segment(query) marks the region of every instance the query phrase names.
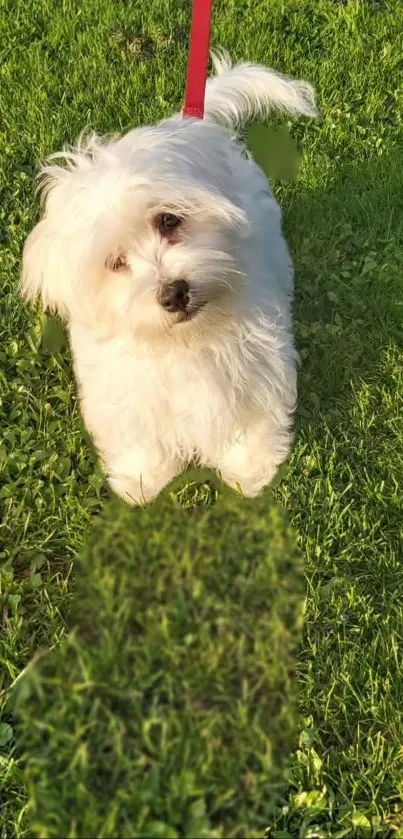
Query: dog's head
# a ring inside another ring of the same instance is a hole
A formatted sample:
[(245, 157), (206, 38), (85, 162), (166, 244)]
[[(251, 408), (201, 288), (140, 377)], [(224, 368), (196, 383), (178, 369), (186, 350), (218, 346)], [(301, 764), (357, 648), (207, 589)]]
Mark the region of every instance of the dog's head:
[[(110, 334), (129, 329), (137, 338), (152, 342), (167, 336), (171, 339), (204, 333), (235, 314), (255, 245), (247, 230), (262, 224), (257, 215), (250, 183), (258, 170), (242, 159), (228, 132), (254, 117), (265, 116), (274, 107), (293, 115), (302, 114), (313, 117), (316, 113), (312, 88), (304, 82), (295, 82), (256, 64), (234, 65), (224, 53), (214, 58), (216, 75), (207, 82), (204, 120), (172, 118), (154, 127), (137, 129), (122, 138), (103, 143), (95, 136), (79, 143), (75, 150), (54, 156), (42, 170), (42, 183), (45, 208), (43, 217), (26, 241), (23, 260), (22, 294), (29, 300), (40, 296), (45, 306), (72, 320), (76, 320)], [(64, 167), (56, 161), (64, 156)]]
[(156, 127), (134, 130), (121, 139), (103, 143), (93, 136), (65, 155), (64, 167), (53, 158), (42, 170), (43, 217), (27, 239), (23, 257), (22, 291), (27, 300), (41, 296), (44, 306), (71, 320), (75, 320), (109, 334), (128, 329), (140, 340), (154, 341), (165, 336), (173, 337), (207, 329), (233, 314), (242, 284), (243, 271), (238, 258), (241, 242), (248, 229), (247, 217), (234, 188), (228, 148), (231, 142), (219, 127), (190, 120), (169, 120)]

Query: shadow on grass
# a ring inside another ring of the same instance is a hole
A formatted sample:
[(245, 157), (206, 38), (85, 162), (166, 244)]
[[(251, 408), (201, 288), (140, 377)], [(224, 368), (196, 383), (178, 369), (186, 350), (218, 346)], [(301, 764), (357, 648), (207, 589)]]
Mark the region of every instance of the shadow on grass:
[(303, 360), (300, 382), (300, 417), (316, 420), (319, 412), (331, 418), (336, 407), (340, 420), (340, 403), (345, 402), (345, 419), (352, 394), (362, 383), (371, 383), (376, 376), (384, 352), (403, 343), (402, 317), (403, 265), (403, 149), (393, 149), (393, 154), (341, 169), (337, 182), (327, 189), (300, 194), (297, 190), (290, 198), (285, 213), (285, 232), (293, 250), (296, 267), (296, 295), (295, 312), (297, 341)]
[[(401, 395), (402, 302), (403, 298), (403, 149), (394, 149), (389, 158), (380, 158), (341, 171), (337, 182), (327, 190), (300, 195), (296, 192), (289, 202), (285, 215), (285, 226), (296, 260), (295, 330), (302, 363), (299, 384), (299, 406), (297, 416), (298, 459), (294, 459), (288, 506), (293, 524), (302, 540), (306, 557), (320, 570), (323, 556), (334, 557), (335, 566), (327, 565), (326, 574), (337, 573), (337, 560), (349, 558), (349, 564), (343, 563), (343, 573), (366, 574), (370, 565), (371, 551), (374, 559), (372, 571), (376, 576), (379, 553), (395, 545), (397, 555), (398, 512), (396, 508), (394, 471), (399, 472), (401, 441), (397, 420)], [(365, 500), (372, 513), (379, 512), (380, 531), (384, 524), (389, 536), (372, 551), (373, 541), (363, 507)], [(344, 528), (337, 516), (345, 513), (351, 505), (350, 524)], [(368, 544), (367, 554), (356, 548), (365, 538)], [(396, 525), (391, 529), (391, 515)]]
[(46, 653), (17, 684), (13, 701), (19, 722), (20, 749), (25, 756), (30, 820), (34, 835), (52, 836), (153, 837), (262, 836), (282, 800), (289, 756), (295, 745), (297, 718), (294, 671), (299, 642), (305, 589), (299, 552), (283, 514), (268, 496), (252, 503), (224, 492), (214, 504), (185, 509), (168, 492), (152, 506), (134, 511), (113, 499), (96, 521), (88, 543), (76, 566), (76, 586), (70, 634), (60, 650)]
[[(403, 585), (401, 557), (403, 510), (400, 488), (403, 478), (403, 459), (401, 413), (403, 390), (401, 377), (403, 273), (403, 150), (394, 149), (389, 156), (340, 171), (337, 182), (327, 190), (300, 195), (296, 189), (285, 212), (287, 234), (295, 254), (297, 287), (295, 313), (298, 347), (302, 355), (296, 453), (289, 481), (280, 487), (303, 550), (310, 592), (305, 620), (302, 712), (311, 718), (310, 735), (313, 753), (320, 756), (317, 770), (312, 769), (312, 749), (304, 748), (306, 770), (301, 780), (302, 789), (324, 791), (316, 813), (306, 814), (326, 831), (335, 829), (340, 817), (352, 835), (358, 835), (351, 821), (356, 807), (365, 818), (363, 823), (370, 827), (370, 819), (388, 819), (393, 802), (401, 802), (401, 714), (402, 676), (390, 639), (401, 636)], [(299, 835), (301, 811), (286, 819), (291, 835)]]

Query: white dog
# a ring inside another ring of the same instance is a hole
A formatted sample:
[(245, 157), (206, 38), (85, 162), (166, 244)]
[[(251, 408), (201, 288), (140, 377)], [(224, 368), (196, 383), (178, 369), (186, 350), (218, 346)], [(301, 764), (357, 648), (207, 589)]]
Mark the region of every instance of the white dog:
[[(291, 332), (292, 264), (281, 230), (281, 213), (263, 173), (233, 136), (235, 129), (254, 117), (264, 116), (274, 107), (293, 115), (316, 115), (312, 88), (303, 82), (293, 81), (263, 67), (245, 63), (233, 67), (225, 53), (214, 57), (216, 75), (207, 82), (204, 120), (181, 118), (179, 114), (154, 126), (135, 129), (123, 137), (102, 141), (95, 135), (79, 140), (77, 148), (52, 156), (41, 170), (44, 216), (29, 236), (24, 249), (21, 288), (24, 299), (41, 297), (44, 307), (57, 312), (67, 322), (84, 419), (98, 449), (112, 489), (131, 504), (151, 500), (191, 461), (216, 469), (226, 483), (241, 490), (245, 496), (255, 496), (270, 483), (278, 467), (288, 456), (292, 439), (292, 416), (296, 399), (296, 353)], [(64, 165), (53, 162), (63, 157)]]

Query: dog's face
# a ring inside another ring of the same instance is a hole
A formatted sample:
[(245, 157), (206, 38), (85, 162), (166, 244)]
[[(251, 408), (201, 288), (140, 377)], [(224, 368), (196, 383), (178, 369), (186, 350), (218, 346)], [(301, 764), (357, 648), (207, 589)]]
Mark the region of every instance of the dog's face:
[(234, 315), (242, 288), (243, 272), (239, 256), (248, 227), (246, 215), (235, 192), (227, 147), (231, 142), (217, 126), (203, 126), (192, 121), (168, 121), (152, 129), (138, 129), (122, 138), (103, 145), (95, 138), (67, 157), (67, 166), (48, 165), (44, 170), (45, 214), (26, 242), (24, 253), (23, 291), (28, 299), (41, 295), (44, 304), (67, 318), (97, 329), (106, 335), (130, 330), (135, 338), (149, 343), (195, 335), (213, 328)]

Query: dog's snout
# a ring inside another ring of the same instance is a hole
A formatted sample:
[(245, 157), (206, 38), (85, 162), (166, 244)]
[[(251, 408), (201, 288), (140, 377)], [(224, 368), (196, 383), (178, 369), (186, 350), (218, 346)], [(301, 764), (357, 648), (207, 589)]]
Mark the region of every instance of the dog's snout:
[(186, 280), (180, 279), (162, 286), (158, 295), (160, 304), (166, 311), (171, 312), (186, 311), (189, 301), (189, 286)]

